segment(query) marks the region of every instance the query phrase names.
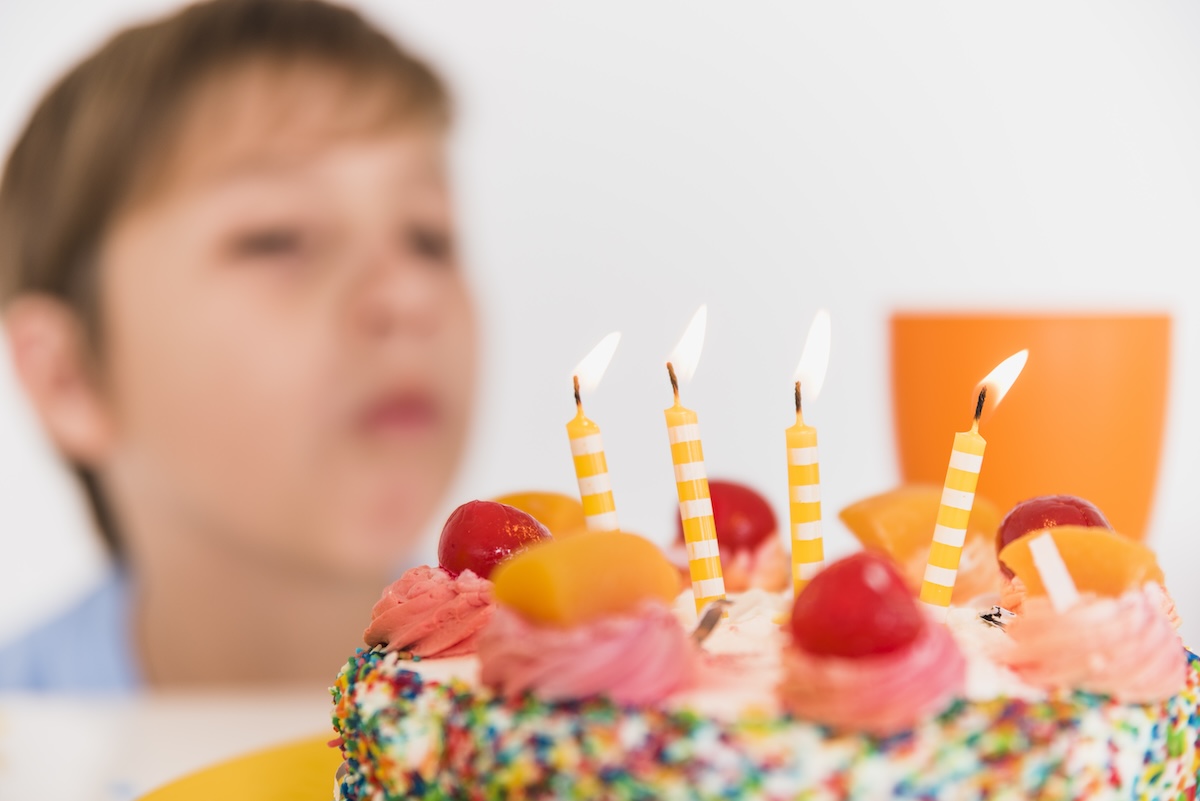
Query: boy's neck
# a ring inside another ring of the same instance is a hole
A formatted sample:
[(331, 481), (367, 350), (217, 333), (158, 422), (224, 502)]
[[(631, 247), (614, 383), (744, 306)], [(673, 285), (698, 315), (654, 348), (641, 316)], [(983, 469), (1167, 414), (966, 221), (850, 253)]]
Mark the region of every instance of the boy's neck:
[(386, 577), (354, 581), (309, 573), (237, 550), (214, 537), (179, 536), (166, 548), (158, 548), (142, 555), (133, 573), (133, 640), (146, 681), (153, 687), (264, 685), (329, 686), (344, 660), (362, 645), (361, 632), (369, 621), (370, 610), (383, 588)]

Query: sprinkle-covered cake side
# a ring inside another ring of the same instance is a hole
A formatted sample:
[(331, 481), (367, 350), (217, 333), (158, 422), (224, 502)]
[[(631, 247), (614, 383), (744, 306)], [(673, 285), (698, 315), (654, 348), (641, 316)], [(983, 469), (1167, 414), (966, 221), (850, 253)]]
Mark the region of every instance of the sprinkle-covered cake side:
[(1049, 700), (961, 701), (910, 731), (886, 738), (840, 733), (786, 716), (748, 716), (730, 723), (683, 711), (622, 707), (602, 699), (552, 703), (525, 696), (504, 700), (485, 688), (422, 679), (398, 655), (360, 652), (341, 670), (334, 688), (334, 724), (348, 769), (339, 788), (347, 801), (374, 799), (517, 799), (521, 798), (704, 799), (753, 798), (776, 799), (1025, 799), (1033, 792), (1046, 799), (1193, 800), (1200, 757), (1200, 660), (1189, 654), (1186, 690), (1166, 701), (1150, 704), (1118, 704), (1101, 695), (1054, 693)]

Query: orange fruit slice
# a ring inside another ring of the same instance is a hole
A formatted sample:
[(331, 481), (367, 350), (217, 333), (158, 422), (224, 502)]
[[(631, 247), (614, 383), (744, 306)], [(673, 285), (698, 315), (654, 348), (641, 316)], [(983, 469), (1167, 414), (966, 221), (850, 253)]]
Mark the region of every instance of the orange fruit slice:
[(1052, 537), (1079, 592), (1111, 597), (1118, 596), (1130, 589), (1140, 587), (1149, 582), (1164, 583), (1164, 577), (1152, 550), (1146, 546), (1114, 531), (1097, 527), (1058, 526), (1053, 528), (1032, 532), (1008, 544), (1000, 553), (999, 557), (1025, 585), (1029, 596), (1045, 596), (1047, 592), (1033, 558), (1029, 544), (1035, 537), (1048, 534)]
[(555, 539), (581, 533), (587, 530), (582, 504), (579, 499), (559, 493), (542, 491), (529, 491), (508, 494), (492, 499), (497, 502), (512, 506), (530, 515), (548, 528)]
[(680, 591), (679, 573), (656, 545), (639, 536), (616, 532), (590, 532), (533, 547), (502, 563), (492, 574), (495, 600), (536, 624), (570, 627), (608, 616), (631, 612), (644, 600), (653, 599), (669, 605)]
[[(893, 560), (914, 592), (919, 591), (929, 553), (942, 495), (942, 486), (929, 484), (907, 484), (890, 491), (861, 500), (843, 509), (838, 516), (865, 549), (886, 555)], [(1002, 585), (1002, 575), (994, 555), (995, 536), (1003, 516), (997, 505), (981, 495), (975, 495), (952, 601), (960, 604), (984, 593), (998, 592)]]

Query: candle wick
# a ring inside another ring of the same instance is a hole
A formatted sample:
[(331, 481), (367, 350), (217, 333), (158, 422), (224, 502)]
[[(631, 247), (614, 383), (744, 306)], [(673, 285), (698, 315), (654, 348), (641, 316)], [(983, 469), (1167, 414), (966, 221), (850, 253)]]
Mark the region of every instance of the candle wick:
[(667, 361), (667, 368), (672, 389), (672, 390), (677, 401), (678, 400), (679, 394), (679, 389), (677, 377), (672, 363)]
[(574, 398), (578, 409), (582, 411), (580, 388), (580, 384), (578, 376), (573, 376), (574, 394)]
[(987, 391), (987, 387), (983, 386), (980, 391), (978, 397), (974, 415), (974, 421), (977, 425), (981, 417), (986, 398)]
[(798, 415), (802, 413), (802, 405), (801, 382), (796, 380), (794, 392), (796, 413)]

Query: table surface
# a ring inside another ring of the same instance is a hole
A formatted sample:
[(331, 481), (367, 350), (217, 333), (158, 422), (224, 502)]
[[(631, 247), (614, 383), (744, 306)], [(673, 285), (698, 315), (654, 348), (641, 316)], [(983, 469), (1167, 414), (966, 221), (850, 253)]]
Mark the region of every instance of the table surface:
[(0, 695), (0, 798), (28, 798), (43, 801), (129, 801), (189, 773), (255, 750), (307, 737), (333, 735), (330, 723), (331, 705), (327, 694), (317, 691), (283, 690), (257, 693), (171, 692), (116, 699)]

